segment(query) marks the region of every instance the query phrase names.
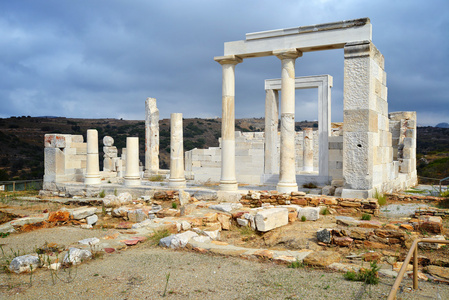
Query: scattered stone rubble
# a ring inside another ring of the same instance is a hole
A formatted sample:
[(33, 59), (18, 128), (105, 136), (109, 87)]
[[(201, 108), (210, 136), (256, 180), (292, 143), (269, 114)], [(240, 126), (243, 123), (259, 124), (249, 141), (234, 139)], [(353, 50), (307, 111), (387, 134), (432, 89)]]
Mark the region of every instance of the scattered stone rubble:
[[(443, 221), (449, 210), (429, 208), (417, 210), (413, 216), (391, 220), (386, 223), (364, 220), (353, 217), (362, 213), (378, 214), (379, 206), (376, 199), (346, 199), (335, 197), (307, 195), (303, 193), (279, 194), (275, 192), (258, 192), (250, 191), (244, 195), (239, 203), (222, 203), (199, 201), (184, 191), (156, 191), (152, 197), (146, 196), (135, 199), (128, 193), (117, 195), (106, 195), (102, 200), (102, 207), (87, 206), (61, 210), (16, 219), (0, 226), (0, 232), (21, 232), (61, 225), (73, 225), (88, 229), (95, 226), (118, 231), (103, 236), (83, 240), (56, 251), (63, 252), (64, 258), (61, 262), (53, 261), (44, 264), (36, 259), (37, 255), (26, 255), (15, 259), (11, 262), (10, 270), (17, 273), (28, 272), (39, 267), (57, 269), (64, 265), (81, 263), (92, 258), (96, 252), (113, 253), (133, 246), (147, 239), (160, 230), (167, 230), (171, 235), (160, 240), (159, 245), (170, 248), (185, 248), (202, 253), (211, 253), (257, 259), (270, 260), (281, 263), (298, 262), (344, 272), (348, 270), (359, 271), (362, 262), (377, 261), (383, 264), (383, 269), (378, 273), (384, 276), (396, 276), (405, 257), (403, 249), (408, 249), (414, 240), (423, 232), (437, 239), (445, 239)], [(229, 244), (221, 240), (221, 232), (230, 230), (235, 226), (243, 226), (251, 228), (263, 236), (274, 229), (302, 220), (311, 221), (320, 220), (325, 209), (331, 214), (327, 216), (336, 222), (331, 228), (321, 228), (316, 233), (316, 248), (296, 250), (275, 250), (243, 247)], [(449, 260), (441, 259), (432, 261), (423, 257), (420, 261), (420, 268), (429, 274), (420, 273), (420, 278), (425, 279), (447, 280), (441, 274), (448, 270)], [(420, 249), (440, 249), (443, 245), (430, 243), (420, 243)], [(348, 250), (352, 254), (344, 255)], [(338, 249), (348, 249), (342, 252)]]

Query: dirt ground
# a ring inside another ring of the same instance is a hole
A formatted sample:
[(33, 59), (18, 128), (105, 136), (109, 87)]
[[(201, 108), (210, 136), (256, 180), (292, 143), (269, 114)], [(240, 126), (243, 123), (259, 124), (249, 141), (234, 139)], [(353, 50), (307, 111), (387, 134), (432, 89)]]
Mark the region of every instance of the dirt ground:
[[(342, 273), (307, 267), (289, 268), (285, 265), (278, 265), (271, 262), (252, 261), (239, 258), (190, 252), (185, 250), (175, 251), (154, 246), (149, 240), (124, 250), (102, 255), (76, 267), (54, 271), (39, 269), (29, 274), (19, 275), (0, 270), (0, 299), (89, 299), (93, 298), (106, 299), (156, 299), (164, 297), (174, 299), (374, 299), (385, 299), (395, 279), (381, 277), (378, 285), (368, 286), (360, 282), (345, 281)], [(318, 228), (331, 228), (336, 226), (334, 215), (325, 215), (315, 222), (296, 222), (263, 234), (243, 230), (234, 226), (232, 231), (222, 231), (221, 240), (240, 246), (254, 248), (266, 248), (278, 250), (289, 249), (304, 249), (319, 250), (327, 248), (317, 245), (316, 232)], [(82, 239), (93, 237), (100, 237), (114, 233), (115, 229), (96, 228), (89, 230), (70, 225), (52, 228), (46, 228), (24, 233), (15, 233), (0, 239), (3, 257), (10, 257), (18, 253), (23, 254), (33, 253), (36, 248), (47, 243), (55, 243), (67, 247)], [(9, 218), (59, 209), (63, 205), (49, 202), (45, 203), (22, 201), (4, 200), (0, 205), (2, 223)], [(419, 281), (419, 290), (411, 291), (411, 279), (404, 279), (398, 299), (449, 299), (449, 285)], [(449, 248), (436, 251), (424, 251), (420, 250), (420, 254), (430, 258), (449, 257)], [(344, 255), (364, 250), (333, 247), (332, 249)], [(448, 229), (449, 223), (446, 219), (444, 225)], [(389, 222), (385, 218), (380, 222)]]
[[(343, 274), (314, 268), (303, 267), (295, 269), (269, 262), (258, 262), (223, 256), (206, 255), (185, 251), (178, 251), (163, 249), (146, 242), (126, 250), (108, 254), (68, 270), (60, 270), (53, 273), (48, 270), (40, 269), (30, 274), (15, 274), (0, 272), (0, 298), (5, 299), (150, 299), (163, 298), (164, 292), (167, 299), (348, 299), (385, 299), (390, 290), (394, 280), (389, 278), (381, 278), (379, 285), (367, 286), (362, 283), (344, 280)], [(98, 230), (85, 230), (74, 227), (57, 227), (26, 233), (10, 235), (1, 242), (12, 249), (21, 249), (25, 252), (44, 242), (56, 242), (67, 245), (83, 238), (101, 236), (110, 231)], [(403, 282), (403, 292), (399, 295), (401, 299), (436, 299), (438, 293), (442, 299), (449, 299), (449, 286), (426, 282), (419, 282), (420, 291), (410, 291), (411, 280), (406, 278)]]

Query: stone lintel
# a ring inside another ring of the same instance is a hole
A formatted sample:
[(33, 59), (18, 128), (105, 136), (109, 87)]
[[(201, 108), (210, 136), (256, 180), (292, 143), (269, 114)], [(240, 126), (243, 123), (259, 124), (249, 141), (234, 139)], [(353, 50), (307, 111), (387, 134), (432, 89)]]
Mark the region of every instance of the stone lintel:
[(359, 19), (350, 20), (335, 22), (327, 23), (311, 25), (304, 26), (291, 28), (283, 29), (272, 30), (259, 32), (249, 33), (246, 34), (246, 41), (251, 40), (282, 36), (298, 34), (313, 33), (323, 31), (332, 30), (347, 29), (353, 27), (364, 26), (370, 23), (370, 18), (361, 18)]
[[(305, 89), (323, 87), (323, 86), (328, 87), (326, 86), (333, 87), (333, 77), (329, 75), (314, 75), (316, 76), (295, 77), (295, 89)], [(265, 90), (281, 90), (281, 78), (277, 79), (269, 79), (265, 80)]]
[(224, 45), (224, 55), (237, 55), (244, 58), (268, 56), (273, 55), (273, 51), (284, 48), (295, 48), (303, 52), (317, 51), (343, 48), (347, 43), (365, 40), (371, 41), (372, 37), (372, 27), (369, 19), (357, 19), (359, 20), (346, 21), (324, 24), (293, 28), (268, 31), (264, 32), (248, 33), (245, 40), (226, 42)]

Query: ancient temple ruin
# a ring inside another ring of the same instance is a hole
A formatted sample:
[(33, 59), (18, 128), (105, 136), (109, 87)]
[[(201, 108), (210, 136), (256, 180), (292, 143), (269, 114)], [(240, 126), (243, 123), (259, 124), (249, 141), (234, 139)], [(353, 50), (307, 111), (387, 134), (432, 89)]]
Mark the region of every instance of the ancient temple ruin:
[[(138, 138), (129, 137), (120, 157), (111, 137), (103, 137), (104, 168), (101, 172), (98, 167), (98, 132), (89, 129), (86, 144), (79, 135), (50, 134), (45, 136), (45, 166), (44, 189), (54, 191), (81, 188), (88, 189), (93, 186), (108, 188), (108, 184), (120, 184), (129, 189), (154, 188), (153, 183), (147, 180), (157, 174), (167, 181), (169, 188), (183, 189), (206, 183), (219, 183), (222, 191), (238, 191), (238, 183), (254, 185), (261, 189), (276, 189), (281, 193), (295, 192), (305, 183), (313, 183), (319, 186), (333, 187), (343, 197), (368, 198), (375, 193), (402, 190), (417, 183), (416, 162), (416, 112), (388, 112), (386, 77), (383, 56), (372, 43), (372, 27), (369, 19), (354, 20), (246, 34), (245, 40), (224, 43), (224, 56), (214, 57), (222, 66), (223, 79), (222, 102), (222, 129), (219, 147), (189, 150), (183, 157), (182, 114), (172, 114), (171, 153), (170, 172), (159, 169), (159, 111), (154, 98), (146, 99), (145, 154), (144, 167), (139, 165)], [(265, 132), (235, 132), (235, 67), (246, 59), (274, 55), (281, 61), (281, 79), (265, 79)], [(331, 90), (334, 79), (329, 75), (314, 75), (303, 77), (295, 77), (295, 62), (305, 52), (344, 48), (344, 125), (331, 123)], [(295, 133), (295, 89), (318, 88), (318, 130), (307, 128)]]

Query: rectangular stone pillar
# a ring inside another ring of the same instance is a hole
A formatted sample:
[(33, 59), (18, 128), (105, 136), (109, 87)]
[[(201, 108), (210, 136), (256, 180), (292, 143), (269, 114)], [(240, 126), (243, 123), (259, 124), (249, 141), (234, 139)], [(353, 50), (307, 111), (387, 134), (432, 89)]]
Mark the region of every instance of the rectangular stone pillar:
[(376, 162), (376, 157), (380, 139), (379, 126), (388, 131), (388, 124), (383, 115), (379, 110), (376, 91), (380, 92), (377, 77), (382, 77), (384, 62), (382, 55), (370, 41), (362, 41), (361, 42), (349, 43), (344, 46), (344, 117), (343, 150), (343, 175), (346, 183), (341, 197), (354, 197), (365, 198), (373, 195), (375, 188), (375, 177), (377, 181), (383, 172), (382, 162)]
[(146, 117), (145, 122), (145, 168), (144, 177), (147, 178), (153, 174), (157, 174), (159, 169), (159, 111), (156, 105), (156, 98), (147, 98), (145, 102)]
[(264, 174), (277, 174), (279, 171), (279, 166), (278, 161), (276, 157), (277, 147), (278, 132), (279, 116), (279, 95), (278, 90), (268, 89), (266, 90), (265, 109), (265, 134), (264, 157), (264, 163), (265, 161), (264, 170)]

